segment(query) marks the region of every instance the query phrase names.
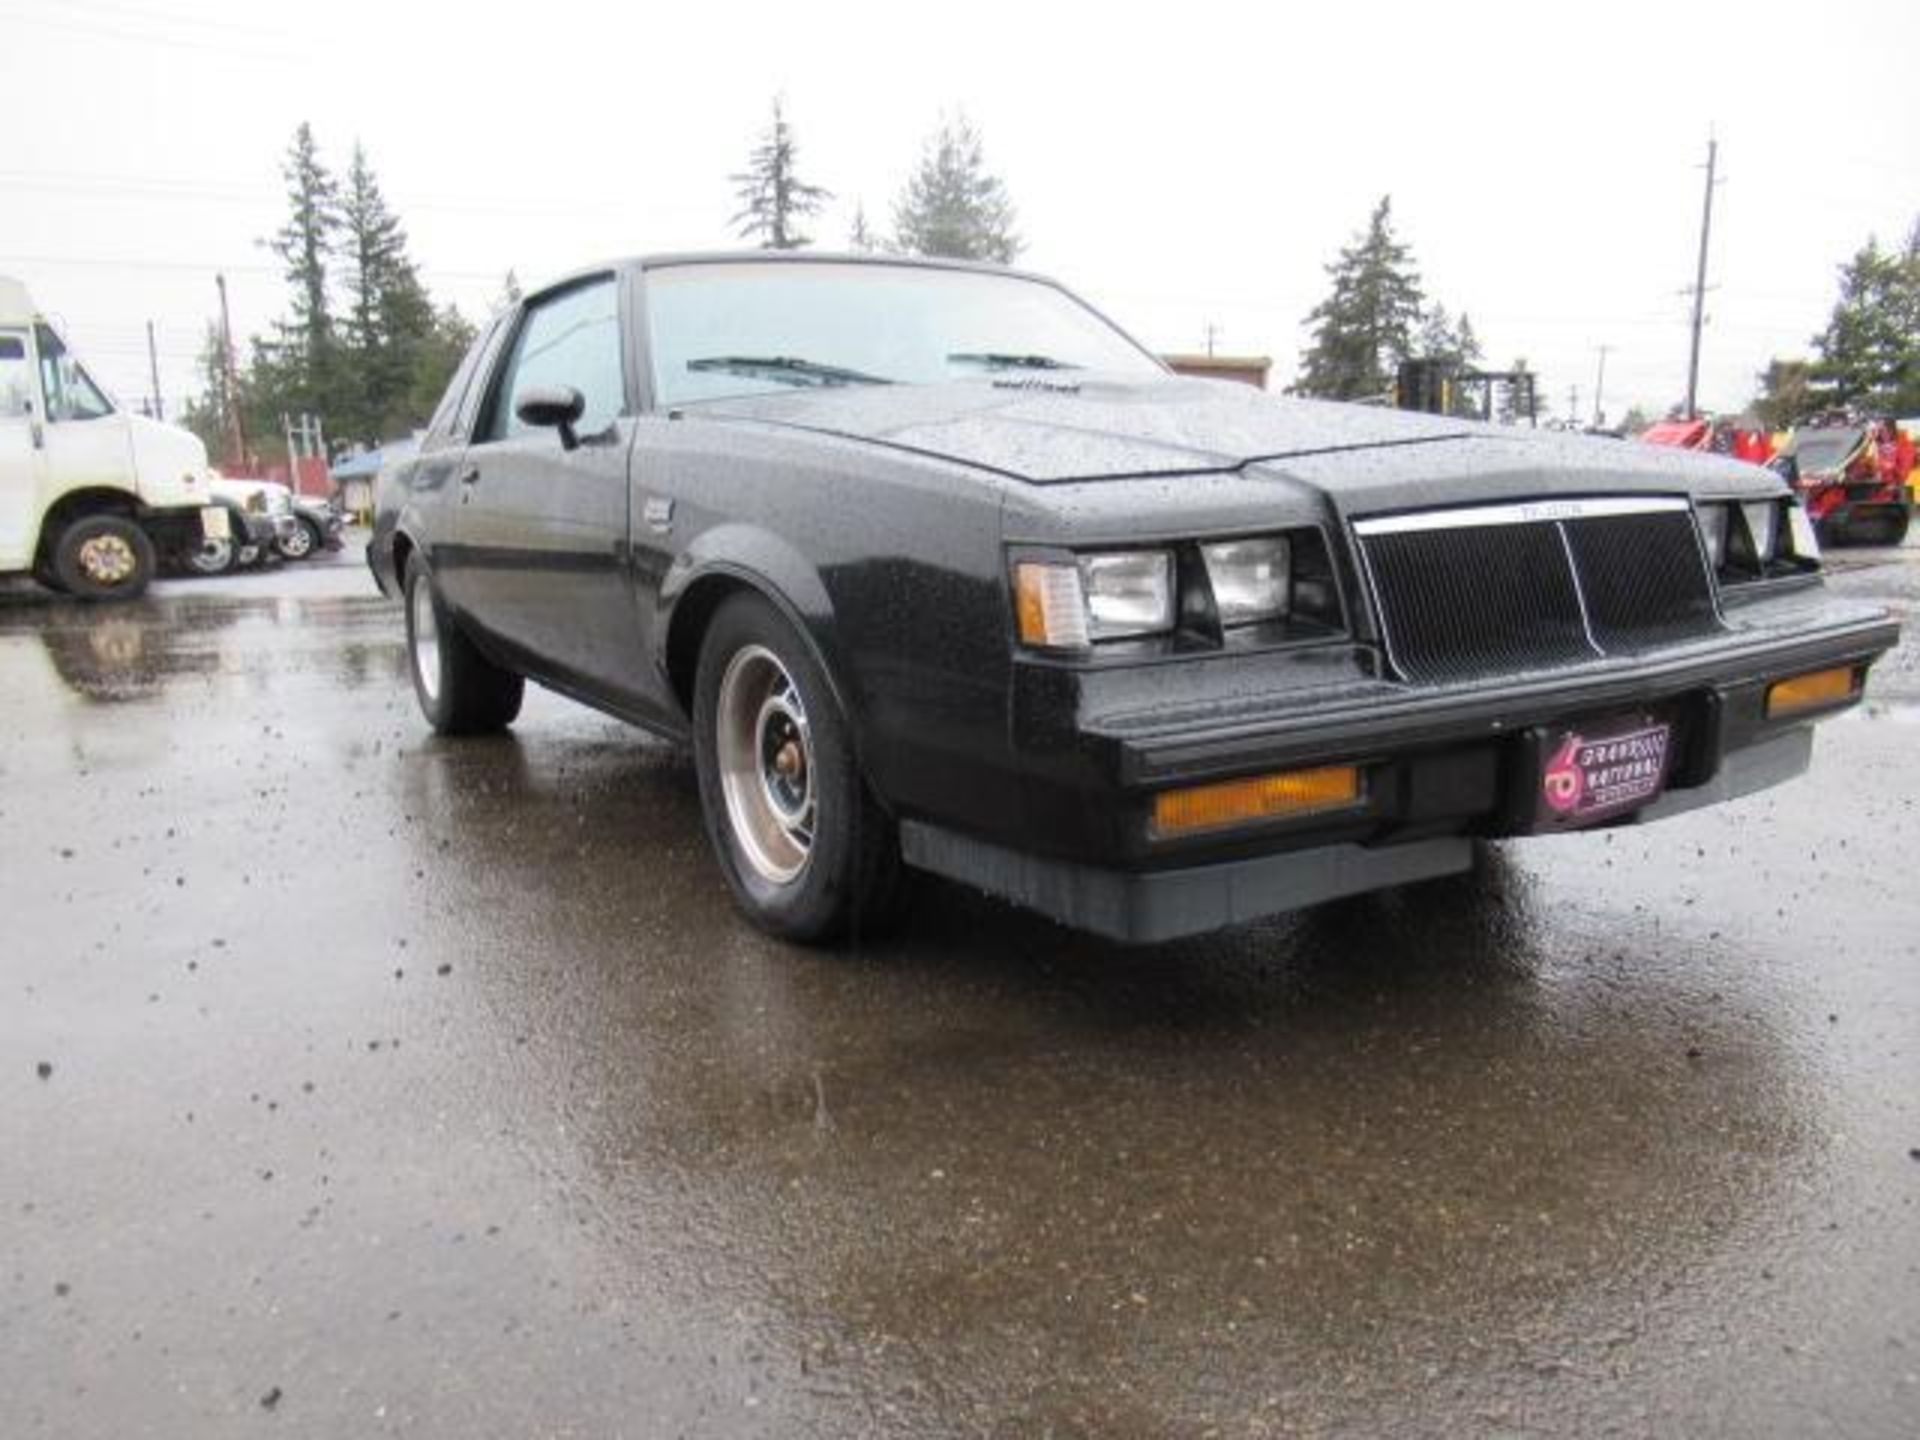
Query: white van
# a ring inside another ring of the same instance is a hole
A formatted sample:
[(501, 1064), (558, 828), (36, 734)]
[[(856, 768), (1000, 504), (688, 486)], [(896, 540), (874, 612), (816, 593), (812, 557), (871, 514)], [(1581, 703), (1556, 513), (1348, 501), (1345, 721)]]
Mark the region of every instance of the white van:
[(210, 503), (212, 474), (203, 442), (185, 430), (123, 411), (96, 386), (19, 282), (0, 275), (0, 573), (29, 573), (47, 586), (87, 599), (134, 597), (144, 590), (161, 559), (175, 560), (197, 552), (205, 539), (228, 537), (230, 520), (226, 509)]

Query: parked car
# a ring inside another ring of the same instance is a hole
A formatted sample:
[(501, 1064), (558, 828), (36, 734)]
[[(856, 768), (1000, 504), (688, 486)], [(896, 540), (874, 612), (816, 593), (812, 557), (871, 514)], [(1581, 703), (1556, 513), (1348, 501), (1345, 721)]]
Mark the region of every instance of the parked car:
[(47, 587), (87, 599), (132, 598), (142, 593), (163, 560), (184, 560), (204, 543), (225, 538), (229, 511), (212, 503), (206, 448), (191, 432), (124, 411), (97, 385), (20, 283), (0, 276), (0, 573), (28, 573)]
[(1151, 354), (1063, 287), (1033, 275), (948, 262), (756, 255), (655, 257), (582, 273), (523, 300), (488, 326), (455, 375), (417, 455), (382, 474), (369, 561), (383, 591), (404, 601), (414, 691), (430, 725), (452, 735), (509, 725), (527, 677), (693, 748), (708, 833), (735, 900), (763, 928), (803, 940), (841, 934), (883, 913), (903, 860), (1119, 940), (1150, 941), (1469, 867), (1476, 837), (1553, 834), (1665, 817), (1776, 785), (1808, 766), (1813, 722), (1852, 705), (1898, 629), (1885, 612), (1826, 594), (1812, 528), (1777, 475), (1727, 459), (1298, 399), (1172, 376)]
[(229, 515), (225, 535), (207, 537), (196, 547), (180, 556), (181, 569), (205, 576), (220, 575), (234, 569), (251, 568), (279, 558), (282, 546), (298, 527), (287, 498), (286, 487), (260, 481), (216, 476), (209, 484), (211, 496)]
[(288, 560), (304, 560), (324, 552), (341, 550), (343, 543), (343, 518), (332, 502), (297, 493), (276, 482), (259, 482), (273, 500), (283, 502), (296, 524), (282, 529), (274, 543), (275, 552)]

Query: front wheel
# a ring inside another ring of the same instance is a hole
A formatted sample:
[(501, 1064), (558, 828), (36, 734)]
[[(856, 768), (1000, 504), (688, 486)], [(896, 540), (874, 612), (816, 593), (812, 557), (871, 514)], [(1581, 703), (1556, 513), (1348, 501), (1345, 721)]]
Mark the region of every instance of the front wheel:
[(899, 876), (898, 840), (893, 824), (873, 799), (857, 765), (848, 724), (819, 663), (796, 631), (769, 602), (757, 595), (740, 594), (721, 605), (703, 638), (694, 689), (694, 748), (705, 822), (720, 867), (740, 908), (760, 928), (784, 938), (815, 942), (872, 927), (886, 918)]
[(121, 515), (106, 514), (84, 517), (68, 525), (53, 546), (52, 569), (60, 587), (77, 598), (92, 600), (135, 598), (144, 593), (155, 571), (156, 555), (152, 541), (136, 523)]
[(430, 572), (417, 555), (408, 560), (405, 584), (408, 654), (416, 695), (423, 713), (436, 732), (448, 735), (487, 733), (505, 729), (517, 717), (524, 697), (524, 678), (498, 667), (485, 657), (459, 627), (439, 597)]
[(228, 537), (208, 537), (202, 539), (196, 546), (184, 552), (182, 557), (187, 568), (196, 574), (209, 577), (223, 574), (235, 567), (237, 551), (234, 542)]
[(302, 517), (285, 537), (276, 541), (276, 547), (281, 555), (288, 560), (303, 560), (314, 554), (320, 547), (321, 541), (318, 529), (313, 523)]

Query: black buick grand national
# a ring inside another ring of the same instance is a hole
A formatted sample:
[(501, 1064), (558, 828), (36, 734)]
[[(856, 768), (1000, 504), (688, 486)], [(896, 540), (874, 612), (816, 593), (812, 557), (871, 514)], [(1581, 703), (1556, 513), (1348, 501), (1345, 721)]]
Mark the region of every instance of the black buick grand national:
[(429, 723), (446, 734), (496, 730), (515, 719), (527, 678), (693, 747), (712, 847), (738, 904), (765, 929), (801, 939), (834, 936), (878, 913), (904, 864), (949, 876), (1113, 938), (1150, 941), (1468, 867), (1475, 837), (1552, 833), (1661, 818), (1780, 783), (1807, 768), (1813, 722), (1858, 701), (1869, 667), (1898, 637), (1886, 614), (1829, 596), (1807, 520), (1776, 476), (1733, 461), (1272, 396), (1217, 382), (1180, 379), (1088, 305), (1042, 277), (952, 263), (757, 255), (648, 258), (584, 272), (531, 296), (492, 323), (458, 371), (417, 455), (383, 475), (370, 562), (383, 590), (404, 600), (415, 690)]

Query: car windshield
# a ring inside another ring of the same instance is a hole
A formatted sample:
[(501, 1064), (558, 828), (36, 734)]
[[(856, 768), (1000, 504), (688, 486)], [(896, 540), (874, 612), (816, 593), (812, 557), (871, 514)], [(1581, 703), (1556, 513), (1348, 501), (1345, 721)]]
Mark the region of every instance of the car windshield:
[(1000, 375), (1030, 376), (1083, 369), (1139, 375), (1161, 374), (1158, 364), (1135, 343), (1080, 302), (1050, 283), (1006, 275), (924, 266), (837, 262), (726, 262), (667, 265), (647, 273), (647, 305), (656, 402), (663, 406), (806, 387), (928, 383)]
[(1796, 438), (1796, 459), (1801, 472), (1824, 472), (1838, 469), (1859, 445), (1863, 431), (1854, 428), (1818, 431), (1802, 431)]

